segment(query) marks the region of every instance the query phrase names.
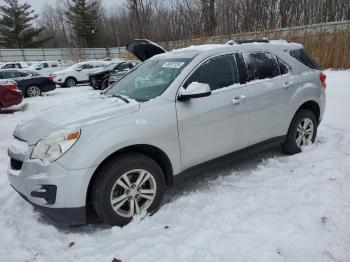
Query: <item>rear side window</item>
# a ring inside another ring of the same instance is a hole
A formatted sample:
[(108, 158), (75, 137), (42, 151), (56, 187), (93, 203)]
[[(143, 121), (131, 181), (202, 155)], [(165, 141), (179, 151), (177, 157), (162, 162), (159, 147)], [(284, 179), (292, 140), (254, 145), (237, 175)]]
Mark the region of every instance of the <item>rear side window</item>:
[(243, 53), (243, 57), (246, 65), (247, 73), (247, 81), (259, 80), (264, 79), (273, 78), (280, 75), (280, 70), (277, 61), (276, 57), (268, 53), (260, 52), (255, 52), (253, 53)]
[(58, 64), (57, 63), (53, 63), (52, 62), (51, 67), (58, 67)]
[(278, 60), (278, 64), (280, 71), (280, 73), (281, 75), (288, 74), (290, 70), (289, 66), (287, 66), (284, 62), (279, 59), (276, 60)]
[(8, 79), (20, 77), (20, 76), (19, 72), (15, 71), (4, 71), (3, 73), (3, 77), (4, 79)]
[(319, 69), (319, 67), (310, 55), (302, 48), (301, 49), (291, 50), (289, 52), (291, 56), (295, 58), (300, 62), (304, 64), (306, 66), (312, 69)]
[(187, 87), (190, 83), (195, 82), (209, 84), (211, 90), (214, 90), (230, 86), (234, 84), (239, 82), (238, 79), (237, 67), (236, 66), (233, 55), (225, 55), (213, 58), (207, 61), (198, 68), (190, 77), (186, 82), (185, 87)]

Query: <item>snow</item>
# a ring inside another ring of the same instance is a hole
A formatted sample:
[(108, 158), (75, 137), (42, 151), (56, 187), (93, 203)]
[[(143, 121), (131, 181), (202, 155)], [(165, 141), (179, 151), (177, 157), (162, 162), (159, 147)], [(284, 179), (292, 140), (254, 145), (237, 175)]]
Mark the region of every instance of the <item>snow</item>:
[(23, 119), (37, 115), (42, 108), (94, 92), (87, 87), (80, 87), (69, 89), (57, 89), (46, 96), (27, 100), (28, 110), (0, 114), (0, 261), (88, 261), (111, 261), (115, 258), (125, 261), (264, 261), (268, 262), (279, 261), (350, 261), (350, 146), (350, 122), (348, 116), (350, 109), (350, 71), (326, 71), (327, 79), (327, 110), (320, 126), (316, 143), (308, 147), (300, 154), (292, 156), (282, 155), (278, 148), (226, 162), (205, 172), (177, 178), (174, 186), (167, 192), (164, 203), (160, 210), (151, 217), (139, 217), (126, 227), (122, 228), (100, 225), (77, 227), (58, 227), (44, 219), (9, 186), (6, 175), (6, 169), (8, 164), (7, 149), (12, 138), (12, 132), (17, 123)]

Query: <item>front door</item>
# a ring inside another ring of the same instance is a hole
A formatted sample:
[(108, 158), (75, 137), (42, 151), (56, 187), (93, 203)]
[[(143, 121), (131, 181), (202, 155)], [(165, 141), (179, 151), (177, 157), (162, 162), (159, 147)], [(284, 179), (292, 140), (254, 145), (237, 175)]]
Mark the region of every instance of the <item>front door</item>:
[(176, 105), (178, 121), (178, 128), (181, 152), (182, 169), (184, 169), (246, 147), (248, 141), (247, 130), (249, 118), (246, 101), (247, 97), (247, 88), (243, 85), (239, 84), (237, 69), (234, 56), (230, 54), (215, 57), (208, 60), (201, 64), (188, 79), (184, 85), (185, 89), (191, 82), (208, 83), (213, 93), (209, 97), (195, 98), (185, 101), (177, 101)]

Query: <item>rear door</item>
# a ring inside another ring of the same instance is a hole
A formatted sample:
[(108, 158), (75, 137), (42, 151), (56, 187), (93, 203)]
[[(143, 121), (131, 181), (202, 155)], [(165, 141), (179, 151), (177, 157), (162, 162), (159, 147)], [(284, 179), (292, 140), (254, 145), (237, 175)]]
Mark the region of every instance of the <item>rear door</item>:
[(278, 136), (286, 135), (286, 129), (288, 128), (289, 114), (289, 99), (292, 94), (293, 84), (289, 67), (272, 53), (256, 51), (257, 52), (241, 53), (240, 58), (244, 60), (246, 68), (246, 84), (248, 91), (247, 105), (250, 113), (249, 131), (250, 133), (249, 146)]
[(246, 101), (247, 89), (239, 83), (237, 68), (233, 54), (228, 54), (211, 58), (200, 65), (188, 79), (183, 86), (185, 89), (191, 82), (208, 83), (213, 93), (209, 97), (195, 98), (185, 101), (177, 101), (176, 105), (178, 121), (178, 128), (181, 152), (182, 169), (184, 169), (221, 156), (240, 149), (247, 146), (248, 138), (247, 132), (249, 117)]

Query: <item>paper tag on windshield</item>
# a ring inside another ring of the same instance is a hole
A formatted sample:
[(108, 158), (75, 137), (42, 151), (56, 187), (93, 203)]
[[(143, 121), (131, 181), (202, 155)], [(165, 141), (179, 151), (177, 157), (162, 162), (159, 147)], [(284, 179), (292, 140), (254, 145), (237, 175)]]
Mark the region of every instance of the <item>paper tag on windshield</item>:
[(184, 62), (167, 62), (163, 64), (162, 67), (165, 68), (181, 68), (184, 64)]

